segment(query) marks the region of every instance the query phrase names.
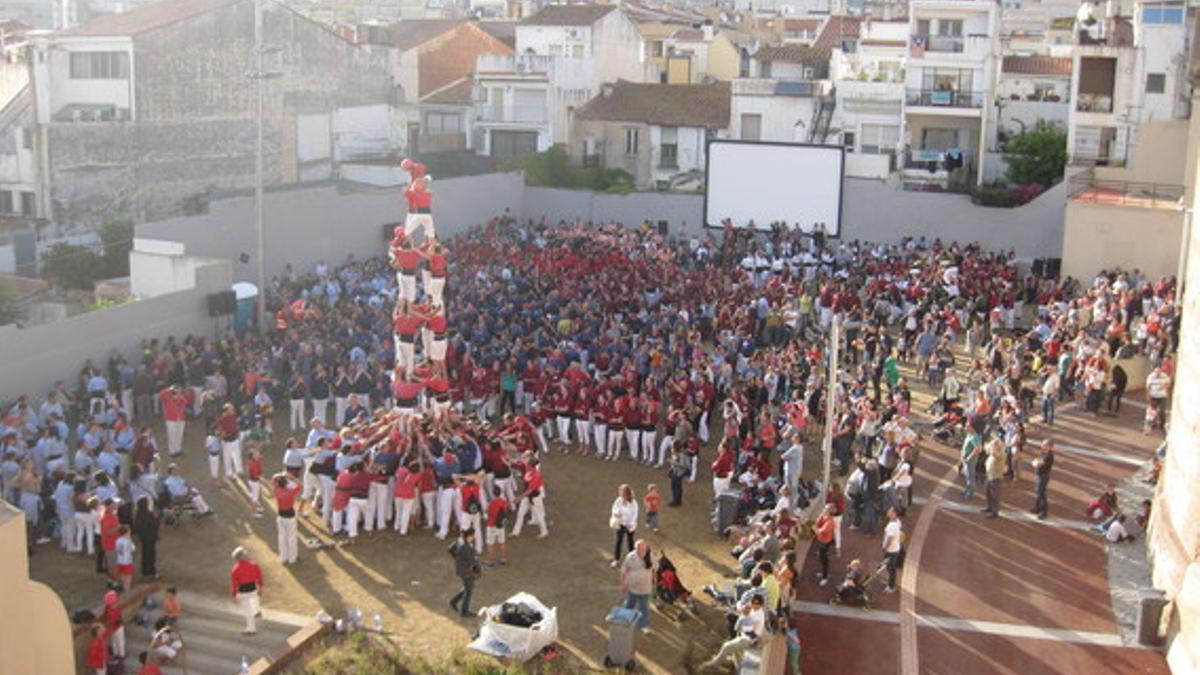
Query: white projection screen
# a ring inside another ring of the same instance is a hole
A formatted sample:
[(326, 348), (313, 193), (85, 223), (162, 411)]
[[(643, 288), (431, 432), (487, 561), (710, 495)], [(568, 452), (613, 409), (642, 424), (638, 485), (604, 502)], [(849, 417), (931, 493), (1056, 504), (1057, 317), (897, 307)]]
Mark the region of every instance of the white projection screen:
[(746, 229), (753, 220), (754, 229), (768, 231), (772, 222), (785, 221), (789, 227), (811, 232), (817, 223), (824, 223), (827, 234), (832, 237), (841, 237), (841, 211), (844, 168), (844, 149), (839, 146), (809, 145), (789, 143), (713, 140), (708, 144), (705, 201), (705, 224), (711, 227), (720, 227), (726, 218), (732, 219), (734, 228)]

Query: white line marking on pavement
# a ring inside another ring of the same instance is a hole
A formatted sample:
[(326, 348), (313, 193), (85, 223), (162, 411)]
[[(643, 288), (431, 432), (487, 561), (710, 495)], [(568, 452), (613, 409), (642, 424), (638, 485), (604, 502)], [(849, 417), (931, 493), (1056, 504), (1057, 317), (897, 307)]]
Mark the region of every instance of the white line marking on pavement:
[[(1088, 532), (1091, 526), (1085, 521), (1049, 517), (1040, 521), (1035, 515), (1016, 509), (1007, 509), (1001, 508), (1000, 518), (1035, 523)], [(979, 508), (973, 504), (959, 502), (948, 500), (940, 500), (939, 505), (943, 508), (959, 512), (980, 514)], [(913, 504), (927, 504), (931, 502), (928, 497), (914, 497)]]
[[(1050, 628), (1017, 624), (918, 614), (916, 618), (917, 624), (922, 627), (1009, 637), (1046, 640), (1070, 643), (1114, 647), (1125, 647), (1118, 633), (1106, 633), (1060, 628)], [(805, 614), (835, 618), (870, 621), (881, 623), (894, 624), (899, 622), (899, 614), (893, 611), (869, 610), (841, 605), (833, 605), (807, 601), (798, 603), (798, 609)], [(1133, 644), (1130, 648), (1144, 648)]]
[[(1084, 448), (1063, 443), (1054, 439), (1054, 446), (1055, 450), (1122, 464), (1129, 466), (1140, 467), (1147, 461), (1119, 454)], [(1044, 439), (1029, 439), (1029, 444), (1034, 448), (1038, 448)]]

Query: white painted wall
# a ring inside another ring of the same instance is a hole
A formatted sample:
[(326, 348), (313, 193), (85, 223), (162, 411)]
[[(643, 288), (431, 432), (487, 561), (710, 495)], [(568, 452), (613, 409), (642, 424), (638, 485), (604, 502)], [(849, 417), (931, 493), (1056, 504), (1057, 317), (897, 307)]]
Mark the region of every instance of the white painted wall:
[(803, 141), (807, 139), (814, 109), (814, 99), (807, 97), (734, 95), (731, 99), (730, 137), (741, 140), (741, 120), (743, 114), (758, 114), (762, 116), (761, 140), (787, 142)]
[[(131, 85), (136, 69), (131, 39), (115, 37), (111, 38), (72, 38), (53, 41), (53, 48), (49, 48), (45, 40), (35, 40), (34, 61), (34, 81), (39, 123), (49, 123), (50, 117), (68, 104), (110, 104), (130, 110), (130, 115), (136, 117), (136, 103), (133, 98)], [(130, 78), (125, 80), (111, 79), (71, 79), (70, 74), (71, 52), (120, 51), (128, 54)]]

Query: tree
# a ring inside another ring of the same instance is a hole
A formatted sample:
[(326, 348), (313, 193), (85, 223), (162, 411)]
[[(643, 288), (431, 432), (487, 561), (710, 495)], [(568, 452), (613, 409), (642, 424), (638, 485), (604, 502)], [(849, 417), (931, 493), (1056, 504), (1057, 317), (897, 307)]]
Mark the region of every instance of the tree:
[(132, 241), (134, 234), (134, 226), (131, 220), (116, 219), (104, 222), (99, 228), (98, 232), (103, 248), (102, 260), (103, 264), (97, 272), (104, 278), (129, 277), (129, 255), (132, 249)]
[(1008, 165), (1007, 176), (1009, 183), (1017, 185), (1037, 184), (1047, 188), (1062, 179), (1067, 159), (1066, 134), (1050, 122), (1041, 119), (1035, 127), (1012, 138), (1004, 145), (1004, 155)]
[(71, 289), (91, 290), (95, 279), (101, 274), (104, 260), (87, 247), (64, 243), (57, 243), (42, 255), (42, 273), (60, 286)]

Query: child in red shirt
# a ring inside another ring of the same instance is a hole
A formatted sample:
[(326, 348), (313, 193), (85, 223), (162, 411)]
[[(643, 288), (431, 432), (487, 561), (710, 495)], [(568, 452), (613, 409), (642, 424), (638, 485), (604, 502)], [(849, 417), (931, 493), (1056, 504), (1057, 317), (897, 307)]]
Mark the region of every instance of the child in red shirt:
[(148, 652), (142, 651), (138, 657), (141, 666), (137, 672), (137, 675), (162, 675), (163, 672), (158, 664), (151, 659)]
[(85, 664), (87, 668), (98, 674), (104, 673), (107, 666), (108, 656), (108, 651), (107, 642), (104, 635), (105, 631), (105, 627), (100, 624), (94, 624), (90, 629), (91, 639), (88, 649)]
[(250, 457), (247, 471), (249, 488), (252, 501), (255, 507), (254, 517), (258, 518), (263, 516), (264, 510), (260, 502), (261, 490), (261, 479), (263, 471), (262, 464), (262, 454), (260, 449), (256, 446), (252, 446), (250, 450)]
[(657, 485), (652, 483), (647, 486), (647, 491), (643, 499), (643, 501), (646, 511), (646, 524), (653, 532), (657, 533), (659, 524), (659, 514), (661, 503), (661, 496), (658, 490)]

